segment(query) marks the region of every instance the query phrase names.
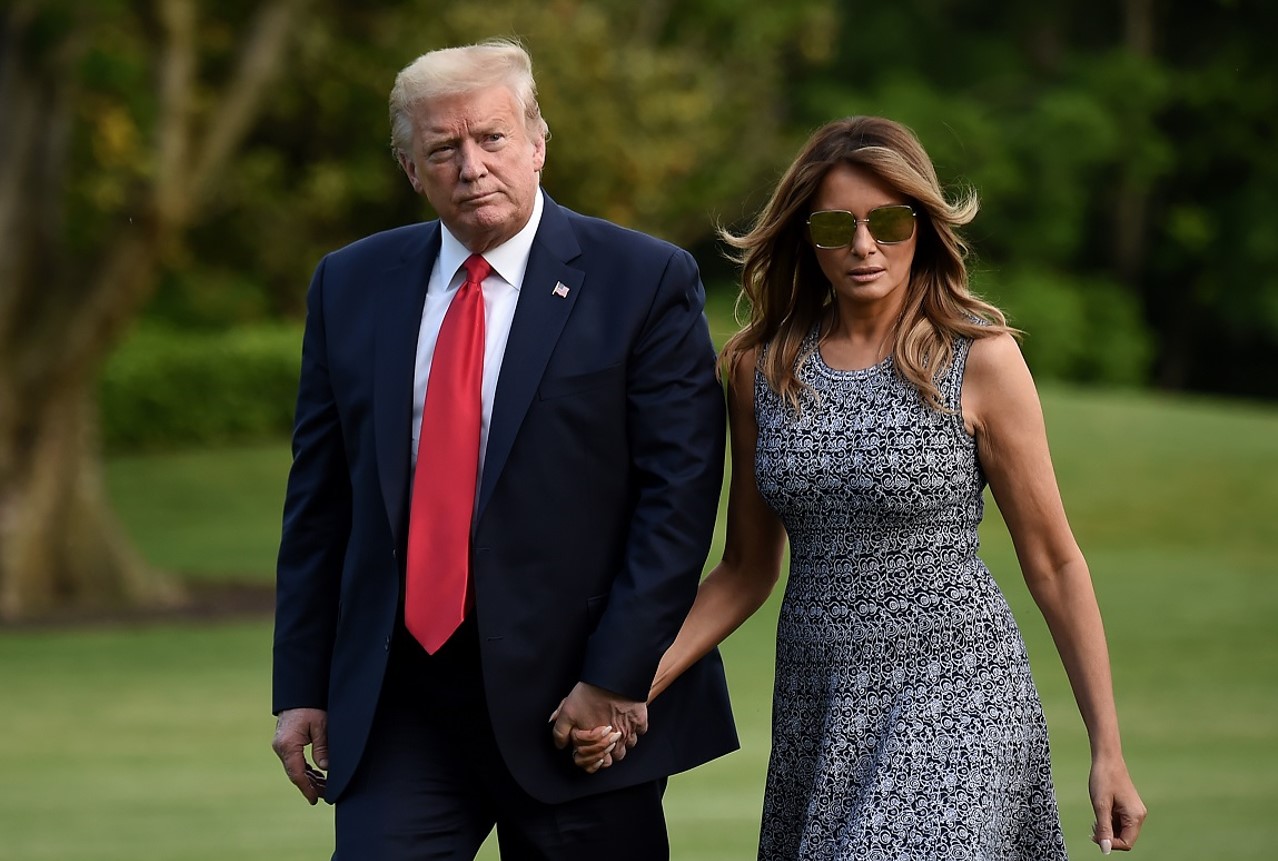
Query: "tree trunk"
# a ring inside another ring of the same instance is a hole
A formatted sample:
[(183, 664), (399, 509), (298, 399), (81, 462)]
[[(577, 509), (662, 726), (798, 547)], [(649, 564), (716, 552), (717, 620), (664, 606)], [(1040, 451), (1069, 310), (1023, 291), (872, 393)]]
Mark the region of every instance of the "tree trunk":
[[(17, 0), (0, 8), (0, 213), (0, 622), (79, 610), (164, 605), (182, 601), (185, 590), (147, 567), (128, 542), (106, 499), (99, 448), (95, 392), (100, 365), (150, 295), (164, 257), (195, 218), (216, 180), (245, 138), (280, 68), (296, 17), (308, 0), (277, 0), (261, 4), (247, 29), (243, 49), (218, 97), (199, 93), (196, 0), (154, 0), (160, 33), (156, 52), (160, 107), (155, 129), (156, 175), (136, 190), (130, 217), (95, 254), (68, 254), (62, 197), (69, 173), (68, 147), (79, 49), (88, 37), (82, 7)], [(197, 118), (196, 105), (209, 105)]]
[[(35, 4), (18, 2), (0, 16), (0, 115), (6, 133), (0, 147), (0, 350), (0, 622), (44, 616), (56, 608), (103, 607), (128, 602), (146, 605), (179, 600), (182, 591), (148, 571), (126, 540), (105, 499), (97, 440), (96, 404), (92, 396), (107, 339), (85, 339), (80, 333), (91, 305), (91, 285), (69, 274), (68, 256), (60, 245), (65, 223), (60, 191), (65, 181), (75, 63), (82, 40), (74, 21)], [(102, 264), (115, 275), (122, 259), (118, 253)]]
[[(1121, 279), (1135, 289), (1143, 273), (1146, 248), (1149, 196), (1149, 182), (1140, 176), (1135, 165), (1129, 163), (1123, 171), (1116, 194), (1113, 233), (1115, 267)], [(1151, 60), (1154, 54), (1154, 19), (1153, 0), (1125, 0), (1125, 44), (1130, 53), (1144, 60)]]
[(59, 613), (129, 607), (173, 605), (182, 601), (185, 593), (176, 583), (149, 569), (129, 544), (107, 501), (97, 442), (96, 403), (85, 385), (71, 384), (48, 393), (39, 403), (27, 403), (30, 413), (0, 438), (0, 463), (7, 467), (0, 479), (0, 621), (37, 618)]
[(0, 622), (124, 607), (144, 608), (180, 604), (185, 593), (178, 583), (147, 567), (112, 513), (103, 480), (96, 394), (99, 367), (114, 340), (106, 335), (111, 315), (127, 316), (131, 301), (140, 303), (153, 276), (155, 239), (147, 229), (123, 237), (112, 253), (100, 260), (98, 277), (77, 290), (58, 275), (57, 255), (33, 237), (13, 248), (11, 260), (24, 275), (29, 295), (22, 318), (8, 320), (0, 351), (6, 360), (0, 363)]

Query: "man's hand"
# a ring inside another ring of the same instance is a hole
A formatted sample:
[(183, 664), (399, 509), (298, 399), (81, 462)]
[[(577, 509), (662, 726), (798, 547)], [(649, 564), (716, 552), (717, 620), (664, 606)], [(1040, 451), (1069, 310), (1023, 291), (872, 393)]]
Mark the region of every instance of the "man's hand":
[[(646, 733), (648, 727), (647, 706), (646, 702), (629, 700), (604, 689), (579, 681), (552, 716), (552, 733), (556, 747), (562, 749), (574, 742), (574, 761), (585, 770), (592, 772), (623, 759), (628, 749), (633, 748), (641, 734)], [(605, 749), (601, 755), (590, 755), (590, 762), (581, 761), (579, 749), (583, 745), (590, 748), (591, 741)], [(625, 740), (623, 744), (616, 744), (621, 739)]]
[[(325, 772), (328, 768), (328, 751), (326, 721), (326, 711), (312, 708), (297, 708), (279, 712), (272, 748), (282, 761), (286, 774), (312, 806), (325, 796)], [(305, 748), (309, 744), (312, 748), (312, 753), (317, 769), (306, 761)]]

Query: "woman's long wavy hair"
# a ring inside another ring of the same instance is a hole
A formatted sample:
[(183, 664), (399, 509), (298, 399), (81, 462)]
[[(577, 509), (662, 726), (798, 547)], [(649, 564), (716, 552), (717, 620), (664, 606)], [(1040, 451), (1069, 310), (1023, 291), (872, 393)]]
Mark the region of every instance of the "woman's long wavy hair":
[(794, 376), (805, 336), (827, 315), (833, 300), (831, 286), (820, 268), (806, 228), (812, 200), (829, 170), (840, 163), (866, 168), (906, 197), (917, 213), (917, 242), (904, 304), (893, 334), (892, 356), (898, 373), (917, 389), (927, 406), (946, 411), (935, 377), (952, 362), (955, 337), (979, 338), (1012, 331), (1000, 310), (971, 293), (965, 261), (968, 250), (957, 229), (971, 221), (979, 208), (976, 195), (968, 190), (951, 203), (944, 194), (931, 161), (915, 135), (907, 127), (885, 118), (860, 116), (832, 121), (814, 133), (791, 165), (749, 231), (739, 236), (721, 228), (720, 239), (737, 251), (729, 256), (742, 267), (742, 292), (737, 303), (749, 306), (749, 322), (724, 345), (720, 365), (728, 375), (744, 352), (767, 345), (760, 366), (766, 381), (797, 410), (803, 384)]

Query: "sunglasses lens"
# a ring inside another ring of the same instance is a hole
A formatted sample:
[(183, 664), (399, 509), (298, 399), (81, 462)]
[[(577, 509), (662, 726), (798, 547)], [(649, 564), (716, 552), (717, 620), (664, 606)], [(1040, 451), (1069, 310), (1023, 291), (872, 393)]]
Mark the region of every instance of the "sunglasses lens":
[(915, 217), (910, 207), (902, 205), (892, 205), (875, 209), (868, 215), (868, 227), (871, 234), (877, 241), (892, 243), (905, 241), (914, 233)]
[(811, 214), (809, 221), (810, 236), (815, 246), (826, 249), (841, 248), (849, 244), (855, 231), (856, 221), (851, 213), (843, 211), (819, 211)]
[[(852, 243), (859, 222), (851, 212), (836, 210), (826, 210), (812, 213), (808, 220), (811, 239), (816, 247), (824, 249), (836, 249), (845, 247)], [(879, 243), (896, 243), (906, 241), (913, 235), (915, 227), (915, 214), (910, 206), (902, 204), (879, 207), (870, 212), (864, 222), (873, 238)]]

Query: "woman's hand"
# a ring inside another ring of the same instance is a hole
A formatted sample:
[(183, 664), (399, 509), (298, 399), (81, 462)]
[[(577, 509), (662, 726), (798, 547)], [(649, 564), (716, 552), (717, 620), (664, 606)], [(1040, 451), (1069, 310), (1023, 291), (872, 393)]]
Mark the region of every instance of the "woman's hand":
[[(588, 773), (594, 773), (601, 769), (610, 767), (619, 757), (613, 757), (618, 744), (623, 742), (623, 733), (608, 726), (585, 730), (572, 730), (571, 735), (573, 762)], [(637, 742), (637, 736), (632, 735), (624, 740), (625, 749), (632, 749)]]
[(1109, 854), (1110, 850), (1128, 851), (1132, 849), (1147, 815), (1147, 810), (1140, 798), (1131, 780), (1124, 762), (1120, 759), (1116, 761), (1094, 760), (1089, 781), (1089, 789), (1096, 818), (1092, 840), (1099, 845), (1103, 854)]
[[(624, 757), (624, 752), (614, 757), (617, 744), (622, 741), (623, 732), (614, 730), (612, 726), (600, 726), (589, 730), (573, 729), (569, 730), (569, 740), (574, 764), (588, 773), (592, 774), (603, 768), (610, 767), (614, 762)], [(633, 749), (637, 743), (639, 737), (635, 732), (624, 739), (624, 750)], [(563, 701), (555, 711), (549, 720), (553, 723), (557, 719), (563, 706)]]

